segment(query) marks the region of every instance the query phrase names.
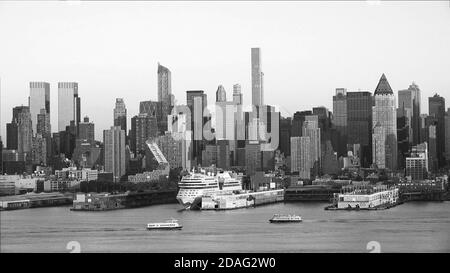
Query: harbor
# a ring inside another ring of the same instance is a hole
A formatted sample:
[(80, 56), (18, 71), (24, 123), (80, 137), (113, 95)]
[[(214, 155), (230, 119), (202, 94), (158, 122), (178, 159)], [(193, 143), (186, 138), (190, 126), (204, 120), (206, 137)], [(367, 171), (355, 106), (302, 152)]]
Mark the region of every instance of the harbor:
[[(165, 204), (139, 208), (114, 210), (97, 213), (88, 213), (81, 211), (71, 211), (66, 207), (44, 207), (32, 209), (1, 212), (1, 252), (45, 252), (68, 253), (66, 246), (68, 242), (74, 240), (80, 242), (82, 253), (99, 252), (154, 253), (207, 252), (262, 252), (266, 253), (281, 252), (350, 252), (367, 253), (366, 246), (367, 242), (375, 240), (381, 243), (383, 252), (449, 252), (448, 233), (450, 226), (450, 202), (410, 202), (382, 211), (363, 211), (352, 213), (339, 213), (322, 209), (328, 204), (323, 202), (278, 202), (271, 205), (245, 209), (218, 211), (211, 210), (178, 212), (179, 204)], [(162, 221), (171, 217), (176, 218), (184, 227), (180, 230), (169, 231), (159, 230), (155, 232), (147, 230), (147, 223)], [(285, 214), (298, 213), (303, 218), (303, 223), (283, 224), (272, 224), (268, 221), (274, 213)]]

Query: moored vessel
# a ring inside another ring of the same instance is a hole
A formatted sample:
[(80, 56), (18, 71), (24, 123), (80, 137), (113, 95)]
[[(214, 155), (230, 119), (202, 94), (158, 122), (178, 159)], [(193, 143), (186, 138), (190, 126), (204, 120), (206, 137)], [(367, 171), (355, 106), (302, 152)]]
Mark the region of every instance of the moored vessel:
[(241, 181), (236, 174), (227, 171), (214, 174), (214, 173), (203, 170), (199, 172), (192, 172), (182, 178), (180, 182), (178, 183), (179, 191), (177, 195), (177, 199), (180, 204), (184, 206), (190, 206), (197, 197), (201, 197), (206, 195), (211, 196), (219, 194), (227, 194), (242, 190), (242, 185)]

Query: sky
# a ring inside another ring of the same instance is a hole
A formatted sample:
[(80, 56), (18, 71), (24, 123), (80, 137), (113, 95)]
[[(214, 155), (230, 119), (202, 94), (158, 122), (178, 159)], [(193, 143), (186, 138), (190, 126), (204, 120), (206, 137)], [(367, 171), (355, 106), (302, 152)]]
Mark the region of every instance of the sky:
[(266, 104), (279, 106), (283, 116), (291, 116), (295, 111), (311, 109), (316, 106), (324, 106), (332, 110), (332, 98), (336, 88), (343, 87), (351, 91), (374, 91), (380, 77), (384, 72), (397, 97), (397, 90), (406, 89), (414, 81), (422, 90), (422, 113), (428, 113), (428, 97), (438, 93), (446, 99), (446, 107), (450, 107), (450, 1), (393, 1), (301, 2), (238, 1), (158, 2), (88, 2), (46, 1), (18, 2), (0, 1), (0, 41), (1, 135), (4, 142), (6, 137), (6, 123), (11, 122), (13, 106), (28, 105), (29, 81), (45, 81), (50, 83), (52, 132), (57, 130), (57, 82), (78, 81), (82, 117), (87, 116), (95, 123), (96, 139), (102, 140), (102, 131), (113, 125), (113, 108), (117, 97), (124, 98), (128, 113), (128, 121), (139, 112), (139, 101), (157, 100), (157, 62), (171, 69), (172, 89), (178, 104), (186, 104), (186, 90), (204, 90), (208, 96), (208, 102), (213, 102), (218, 85), (224, 85), (228, 99), (232, 100), (232, 84), (241, 83), (245, 104), (251, 103), (251, 47), (260, 47), (264, 77), (264, 99)]

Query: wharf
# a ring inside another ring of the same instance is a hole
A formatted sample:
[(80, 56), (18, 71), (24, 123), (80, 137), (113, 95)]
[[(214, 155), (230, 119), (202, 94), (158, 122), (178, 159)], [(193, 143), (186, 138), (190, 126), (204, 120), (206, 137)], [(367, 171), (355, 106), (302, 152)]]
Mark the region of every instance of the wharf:
[(89, 194), (80, 193), (76, 194), (76, 198), (73, 202), (72, 211), (102, 211), (119, 209), (143, 207), (157, 204), (176, 203), (176, 199), (177, 189), (171, 190), (162, 190), (138, 192), (128, 192), (116, 194), (102, 193), (87, 193)]
[(30, 194), (17, 195), (0, 197), (0, 210), (9, 210), (22, 209), (42, 207), (59, 206), (69, 205), (72, 204), (73, 198), (73, 194), (51, 193), (28, 193)]
[(284, 201), (284, 189), (277, 189), (275, 190), (269, 190), (253, 192), (247, 192), (235, 194), (231, 194), (210, 196), (204, 196), (200, 198), (195, 206), (190, 209), (213, 210), (229, 210), (234, 209), (254, 207), (262, 205)]

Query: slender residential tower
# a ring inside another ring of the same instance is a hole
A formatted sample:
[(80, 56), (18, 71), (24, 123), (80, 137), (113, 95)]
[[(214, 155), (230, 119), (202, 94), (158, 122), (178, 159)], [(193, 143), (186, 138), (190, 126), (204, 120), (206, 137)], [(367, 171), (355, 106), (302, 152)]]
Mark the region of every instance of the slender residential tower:
[(395, 171), (397, 168), (397, 136), (396, 103), (394, 94), (384, 74), (383, 74), (380, 79), (374, 93), (373, 119), (372, 123), (374, 127), (373, 129), (372, 140), (373, 161), (377, 166), (379, 168), (386, 168)]
[(261, 52), (260, 48), (251, 48), (251, 60), (252, 92), (252, 104), (256, 106), (259, 106), (264, 104), (263, 97), (263, 73), (261, 69)]
[(163, 66), (158, 63), (158, 68), (157, 72), (158, 76), (158, 101), (167, 103), (168, 105), (172, 105), (171, 98), (172, 93), (171, 86), (171, 73), (169, 69)]

